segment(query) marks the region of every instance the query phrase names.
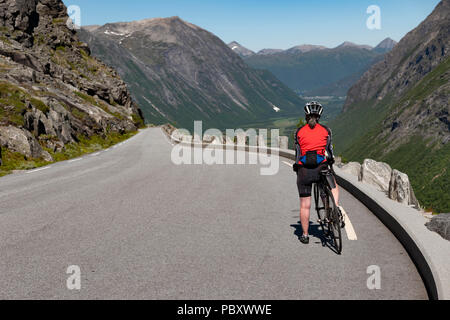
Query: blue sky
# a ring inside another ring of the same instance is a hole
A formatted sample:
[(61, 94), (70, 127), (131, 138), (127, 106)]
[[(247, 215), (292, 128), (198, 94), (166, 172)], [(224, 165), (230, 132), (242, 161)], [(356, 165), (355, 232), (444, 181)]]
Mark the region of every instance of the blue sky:
[[(130, 21), (158, 17), (179, 16), (183, 19), (211, 31), (227, 43), (234, 40), (255, 51), (265, 48), (274, 48), (285, 49), (301, 44), (317, 44), (334, 47), (346, 41), (375, 46), (386, 37), (390, 37), (398, 41), (408, 32), (414, 28), (430, 14), (440, 0), (433, 0), (300, 0), (178, 0), (63, 0), (66, 5), (78, 5), (81, 9), (81, 25), (104, 24), (109, 22)], [(369, 30), (365, 24), (370, 15), (365, 12), (370, 5), (378, 5), (381, 10), (381, 30)]]

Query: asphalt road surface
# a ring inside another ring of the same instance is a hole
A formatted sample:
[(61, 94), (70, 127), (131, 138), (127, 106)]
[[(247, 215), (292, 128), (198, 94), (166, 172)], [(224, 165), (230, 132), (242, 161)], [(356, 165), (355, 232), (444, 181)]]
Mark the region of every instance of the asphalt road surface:
[[(172, 146), (159, 128), (145, 130), (125, 143), (105, 151), (30, 172), (17, 173), (0, 179), (0, 299), (340, 299), (427, 299), (427, 294), (418, 272), (404, 249), (392, 234), (365, 207), (343, 190), (342, 202), (354, 227), (358, 240), (350, 241), (344, 231), (343, 254), (339, 256), (322, 243), (322, 235), (312, 213), (311, 243), (306, 246), (300, 243), (299, 204), (295, 176), (291, 168), (280, 159), (279, 173), (273, 176), (260, 176), (260, 165), (174, 165), (171, 160)], [(367, 268), (374, 265), (380, 268), (380, 289), (369, 289)], [(81, 290), (68, 290), (67, 282), (74, 284), (67, 268), (76, 265), (81, 273)]]

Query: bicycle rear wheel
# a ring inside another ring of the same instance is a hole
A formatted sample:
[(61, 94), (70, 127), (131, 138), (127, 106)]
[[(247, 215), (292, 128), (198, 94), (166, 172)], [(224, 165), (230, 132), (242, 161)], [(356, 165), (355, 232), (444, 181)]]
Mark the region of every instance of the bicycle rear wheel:
[(333, 241), (333, 244), (338, 254), (342, 254), (342, 234), (341, 229), (342, 223), (341, 216), (336, 205), (332, 192), (329, 188), (325, 188), (325, 193), (326, 191), (328, 201), (327, 214), (328, 224), (328, 228), (330, 232), (330, 235)]

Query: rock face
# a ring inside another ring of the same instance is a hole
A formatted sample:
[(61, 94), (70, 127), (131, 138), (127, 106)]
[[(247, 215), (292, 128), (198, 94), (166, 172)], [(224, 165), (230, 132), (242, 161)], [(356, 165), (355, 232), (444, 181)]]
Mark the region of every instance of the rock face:
[(361, 164), (357, 162), (351, 162), (347, 164), (346, 164), (341, 167), (341, 170), (345, 172), (346, 173), (359, 177), (361, 173)]
[(115, 71), (91, 56), (89, 47), (79, 40), (75, 30), (70, 29), (65, 6), (61, 0), (0, 0), (0, 128), (1, 146), (28, 157), (52, 160), (43, 148), (48, 148), (54, 151), (61, 150), (65, 144), (78, 141), (79, 136), (103, 135), (113, 132), (123, 133), (136, 130), (143, 122), (141, 111), (133, 101), (124, 82), (120, 79)]
[(366, 159), (361, 166), (361, 170), (359, 176), (359, 180), (365, 183), (367, 183), (377, 187), (380, 191), (387, 192), (389, 191), (390, 182), (392, 174), (392, 168), (388, 164), (375, 161), (370, 159)]
[(431, 221), (425, 225), (431, 230), (439, 234), (445, 239), (450, 241), (450, 213), (446, 213), (448, 214), (441, 214), (433, 217)]
[(406, 205), (411, 205), (419, 209), (419, 204), (414, 194), (414, 192), (410, 183), (408, 175), (400, 172), (394, 169), (392, 172), (391, 178), (389, 186), (389, 198), (396, 201)]
[(273, 116), (276, 112), (273, 108), (274, 104), (281, 109), (280, 115), (296, 112), (305, 102), (269, 72), (250, 68), (239, 56), (216, 36), (201, 28), (176, 17), (160, 19), (150, 19), (125, 23), (111, 23), (97, 28), (83, 28), (80, 34), (83, 40), (89, 44), (94, 55), (116, 68), (129, 87), (145, 114), (147, 121), (156, 124), (171, 122), (180, 128), (192, 129), (194, 120), (202, 120), (205, 127), (212, 127), (221, 129), (234, 128), (240, 125)]

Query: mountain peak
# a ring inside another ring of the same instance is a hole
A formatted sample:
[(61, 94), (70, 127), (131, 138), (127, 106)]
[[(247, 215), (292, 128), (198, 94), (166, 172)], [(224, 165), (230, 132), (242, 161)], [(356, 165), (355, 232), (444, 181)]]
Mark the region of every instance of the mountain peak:
[(253, 51), (248, 49), (240, 44), (236, 41), (234, 41), (230, 43), (229, 42), (228, 47), (232, 50), (237, 54), (242, 57), (247, 57), (255, 54)]
[(379, 51), (379, 52), (383, 51), (387, 51), (385, 52), (392, 50), (397, 43), (396, 41), (388, 37), (378, 44), (374, 49), (375, 51)]
[(346, 48), (351, 47), (363, 49), (371, 50), (374, 48), (368, 45), (359, 45), (349, 41), (345, 41), (340, 45), (336, 48)]

